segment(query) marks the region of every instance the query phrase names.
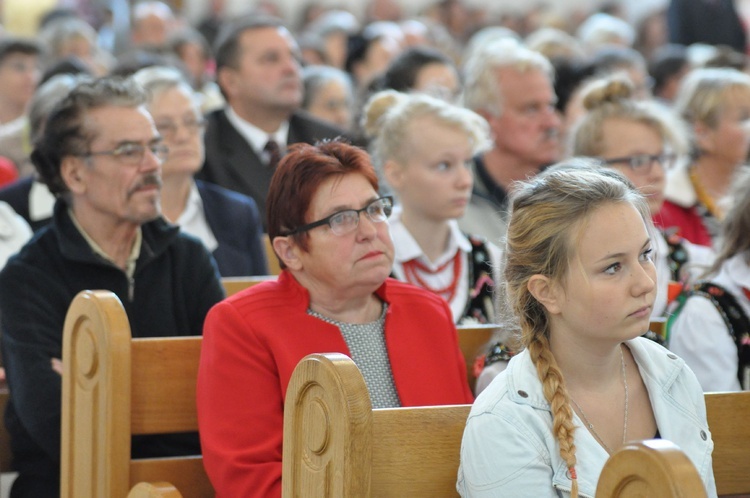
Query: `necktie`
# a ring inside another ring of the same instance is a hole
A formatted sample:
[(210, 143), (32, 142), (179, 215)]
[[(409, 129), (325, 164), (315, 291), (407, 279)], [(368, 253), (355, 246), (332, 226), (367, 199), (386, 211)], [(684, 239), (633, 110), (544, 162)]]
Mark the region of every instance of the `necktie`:
[(268, 167), (271, 169), (275, 169), (281, 157), (281, 153), (280, 148), (277, 142), (273, 138), (269, 138), (269, 139), (265, 146), (264, 145), (264, 150), (267, 155), (268, 159)]

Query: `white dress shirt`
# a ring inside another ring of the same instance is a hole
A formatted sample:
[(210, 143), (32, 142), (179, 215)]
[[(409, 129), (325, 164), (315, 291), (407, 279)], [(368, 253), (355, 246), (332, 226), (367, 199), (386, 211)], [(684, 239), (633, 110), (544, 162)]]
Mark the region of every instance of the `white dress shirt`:
[(286, 150), (289, 128), (289, 121), (284, 121), (276, 131), (270, 134), (259, 128), (237, 115), (231, 107), (227, 105), (225, 112), (228, 120), (243, 137), (263, 161), (268, 162), (270, 158), (264, 149), (269, 139), (273, 139), (279, 146), (282, 156)]
[[(741, 391), (741, 386), (737, 375), (738, 369), (738, 352), (737, 347), (719, 311), (712, 301), (702, 296), (697, 295), (689, 297), (670, 329), (669, 348), (684, 359), (688, 365), (695, 373), (704, 391)], [(735, 256), (724, 262), (717, 275), (708, 280), (721, 286), (733, 295), (745, 313), (750, 317), (750, 302), (742, 291), (743, 287), (750, 288), (750, 266), (747, 261), (750, 254), (744, 253)]]
[(209, 251), (212, 252), (218, 247), (218, 243), (207, 221), (201, 197), (195, 183), (193, 182), (185, 208), (176, 223), (182, 231), (197, 238), (202, 241)]
[[(431, 270), (435, 270), (456, 256), (456, 251), (460, 250), (463, 254), (461, 258), (461, 270), (455, 294), (449, 303), (455, 323), (460, 322), (469, 299), (469, 284), (468, 279), (470, 259), (472, 247), (471, 243), (458, 227), (457, 221), (449, 220), (450, 236), (446, 250), (434, 261), (429, 260), (415, 239), (401, 221), (401, 208), (396, 206), (389, 220), (390, 231), (395, 250), (393, 273), (396, 278), (403, 281), (407, 281), (402, 263), (415, 259)], [(450, 285), (453, 280), (454, 269), (452, 265), (448, 265), (442, 272), (435, 274), (420, 274), (421, 278), (432, 288), (444, 288)], [(493, 272), (492, 276), (496, 286), (499, 281), (501, 264), (501, 252), (499, 248), (490, 242), (485, 242), (489, 255)]]

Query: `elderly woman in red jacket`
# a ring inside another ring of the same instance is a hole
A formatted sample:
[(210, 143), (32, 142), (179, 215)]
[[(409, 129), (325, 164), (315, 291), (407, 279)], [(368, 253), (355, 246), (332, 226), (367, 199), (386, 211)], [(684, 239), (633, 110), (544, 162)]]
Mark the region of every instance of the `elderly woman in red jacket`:
[(297, 363), (308, 354), (318, 352), (340, 352), (351, 356), (363, 373), (375, 408), (468, 403), (472, 400), (450, 310), (445, 300), (424, 290), (388, 278), (392, 267), (394, 251), (387, 222), (393, 200), (378, 195), (378, 181), (367, 154), (359, 148), (333, 141), (316, 146), (301, 144), (291, 149), (273, 176), (267, 200), (268, 232), (283, 270), (278, 280), (257, 285), (216, 305), (206, 317), (198, 384), (197, 404), (205, 467), (219, 497), (279, 497), (281, 493), (283, 410), (287, 384)]

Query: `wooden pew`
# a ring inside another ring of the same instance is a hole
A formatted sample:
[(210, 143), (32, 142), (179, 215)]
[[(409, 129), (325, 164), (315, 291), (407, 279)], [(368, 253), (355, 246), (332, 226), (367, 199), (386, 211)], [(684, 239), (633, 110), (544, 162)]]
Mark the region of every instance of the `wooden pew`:
[(727, 393), (709, 393), (705, 395), (708, 422), (714, 444), (714, 451), (712, 457), (718, 495), (750, 495), (750, 423), (750, 391)]
[(187, 497), (213, 497), (213, 490), (203, 468), (201, 456), (194, 457), (130, 460), (131, 435), (197, 431), (195, 392), (201, 337), (131, 339), (128, 319), (118, 298), (109, 291), (82, 291), (72, 302), (65, 321), (63, 343), (63, 400), (62, 407), (61, 498), (124, 497), (133, 486), (142, 481), (150, 482), (169, 481)]
[(464, 357), (466, 366), (467, 378), (473, 394), (476, 382), (476, 378), (474, 374), (474, 362), (477, 357), (486, 353), (486, 349), (494, 333), (498, 329), (498, 325), (475, 325), (471, 326), (458, 326), (457, 328), (459, 347)]
[[(372, 410), (364, 381), (354, 363), (343, 354), (308, 355), (297, 367), (288, 388), (284, 416), (283, 497), (324, 495), (323, 490), (331, 491), (330, 496), (456, 496), (455, 485), (463, 429), (470, 406), (381, 409)], [(697, 472), (684, 454), (667, 440), (628, 444), (602, 484), (608, 490), (604, 497), (654, 496), (665, 497), (704, 497), (705, 493)], [(719, 496), (750, 494), (750, 429), (746, 421), (750, 410), (750, 393), (706, 393), (707, 414), (715, 445), (713, 461)]]
[(272, 243), (268, 234), (264, 234), (264, 245), (266, 258), (270, 275), (279, 275), (281, 271), (280, 264), (278, 258), (275, 253)]
[[(65, 323), (64, 344), (62, 459), (62, 497), (125, 496), (131, 490), (130, 498), (160, 497), (167, 498), (188, 497), (213, 497), (213, 490), (205, 474), (201, 457), (130, 460), (130, 435), (196, 431), (195, 388), (201, 337), (132, 339), (127, 318), (118, 299), (108, 291), (84, 291), (72, 303)], [(454, 496), (460, 444), (470, 405), (372, 410), (362, 375), (350, 359), (339, 354), (310, 355), (298, 365), (287, 392), (284, 429), (284, 496), (304, 496), (333, 496)], [(719, 494), (750, 493), (750, 429), (745, 425), (750, 408), (750, 393), (706, 394), (709, 424), (715, 441), (714, 466)]]
[(681, 449), (671, 442), (664, 440), (648, 440), (629, 443), (615, 452), (605, 463), (597, 485), (596, 498), (628, 498), (655, 497), (706, 498), (706, 492), (698, 471)]
[(269, 280), (273, 280), (277, 278), (275, 275), (268, 275), (264, 276), (229, 277), (222, 277), (221, 282), (227, 297), (231, 296), (239, 292), (255, 285)]
[(349, 497), (443, 497), (458, 496), (455, 489), (460, 443), (470, 405), (414, 408), (381, 409), (373, 410), (365, 383), (355, 364), (343, 354), (330, 353), (310, 355), (301, 361), (290, 380), (285, 401), (282, 494), (284, 498), (316, 496)]
[(9, 393), (6, 385), (3, 383), (0, 387), (0, 473), (11, 472), (12, 454), (10, 446), (10, 439), (3, 422), (4, 418), (5, 408), (9, 397)]

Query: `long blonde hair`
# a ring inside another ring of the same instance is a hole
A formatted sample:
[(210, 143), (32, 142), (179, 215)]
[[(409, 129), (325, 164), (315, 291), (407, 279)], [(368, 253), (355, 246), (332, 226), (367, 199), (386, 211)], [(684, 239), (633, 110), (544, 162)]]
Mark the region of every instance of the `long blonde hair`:
[(575, 473), (576, 457), (572, 408), (562, 373), (550, 348), (549, 339), (549, 320), (544, 306), (533, 297), (528, 288), (531, 277), (540, 274), (548, 277), (555, 282), (564, 282), (574, 250), (576, 229), (599, 207), (613, 203), (630, 203), (638, 210), (646, 224), (650, 226), (649, 208), (644, 198), (624, 176), (612, 169), (598, 168), (590, 161), (575, 158), (554, 166), (527, 182), (518, 184), (511, 198), (511, 212), (507, 234), (504, 266), (506, 310), (514, 315), (520, 330), (520, 342), (527, 348), (543, 387), (544, 396), (550, 405), (553, 417), (553, 431), (558, 441), (560, 454), (570, 470), (572, 481), (572, 496), (576, 497), (578, 493), (577, 477)]

